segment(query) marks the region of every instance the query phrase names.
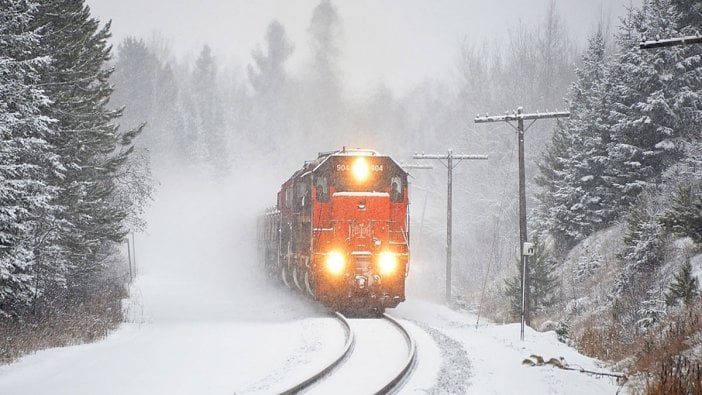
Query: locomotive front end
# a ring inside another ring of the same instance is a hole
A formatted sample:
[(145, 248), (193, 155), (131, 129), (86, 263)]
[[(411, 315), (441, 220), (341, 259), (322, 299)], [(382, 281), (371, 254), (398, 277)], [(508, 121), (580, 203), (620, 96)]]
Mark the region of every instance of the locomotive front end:
[(381, 310), (387, 307), (394, 307), (405, 299), (404, 286), (409, 266), (409, 241), (406, 173), (389, 158), (371, 155), (361, 155), (354, 152), (335, 157), (326, 170), (318, 175), (319, 185), (327, 184), (328, 190), (321, 188), (316, 195), (319, 206), (315, 223), (321, 226), (314, 229), (315, 261), (321, 269), (318, 273), (317, 290), (321, 300), (331, 305), (349, 307), (372, 307)]

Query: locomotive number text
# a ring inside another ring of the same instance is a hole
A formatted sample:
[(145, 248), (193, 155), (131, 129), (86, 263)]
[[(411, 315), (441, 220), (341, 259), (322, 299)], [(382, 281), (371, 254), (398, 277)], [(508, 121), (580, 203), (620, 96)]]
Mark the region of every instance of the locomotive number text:
[[(336, 171), (338, 172), (342, 172), (351, 171), (352, 169), (352, 165), (348, 164), (337, 164), (336, 167)], [(373, 164), (369, 166), (369, 169), (374, 172), (382, 172), (383, 170), (383, 165), (381, 164)]]

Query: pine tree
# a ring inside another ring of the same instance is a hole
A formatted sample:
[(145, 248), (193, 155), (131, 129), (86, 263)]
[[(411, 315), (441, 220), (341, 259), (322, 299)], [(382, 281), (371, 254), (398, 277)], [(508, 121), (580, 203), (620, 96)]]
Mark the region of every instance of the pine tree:
[(291, 106), (291, 96), (288, 88), (291, 83), (285, 69), (285, 64), (294, 51), (294, 45), (288, 40), (284, 27), (277, 21), (273, 21), (268, 27), (265, 38), (266, 42), (265, 51), (258, 47), (251, 52), (254, 63), (248, 66), (248, 79), (254, 90), (253, 105), (253, 114), (251, 114), (251, 139), (254, 145), (265, 149), (276, 150), (287, 145), (286, 138), (290, 137), (291, 120), (293, 113)]
[(692, 267), (689, 259), (687, 259), (685, 263), (675, 275), (673, 280), (668, 287), (668, 291), (666, 294), (666, 304), (670, 306), (676, 305), (679, 301), (683, 301), (688, 306), (695, 297), (699, 294), (698, 287), (698, 278), (692, 275)]
[(664, 212), (661, 222), (665, 228), (674, 233), (692, 238), (697, 244), (702, 244), (702, 194), (694, 194), (692, 186), (679, 186), (675, 194), (670, 208)]
[(289, 40), (286, 35), (285, 28), (277, 21), (272, 21), (269, 26), (266, 33), (266, 47), (265, 52), (259, 47), (255, 48), (251, 53), (252, 57), (254, 61), (254, 65), (249, 65), (247, 70), (250, 83), (257, 95), (272, 98), (282, 93), (284, 87), (287, 79), (285, 68), (285, 64), (294, 51), (294, 46)]
[(681, 31), (685, 32), (685, 34), (693, 35), (697, 33), (702, 33), (702, 3), (698, 0), (670, 0), (675, 9), (681, 16), (678, 26)]
[(114, 84), (114, 91), (110, 97), (110, 103), (117, 108), (125, 107), (120, 119), (120, 128), (140, 128), (143, 123), (149, 124), (148, 130), (141, 133), (138, 139), (140, 146), (148, 148), (150, 152), (162, 150), (164, 136), (158, 134), (158, 130), (153, 126), (158, 97), (161, 93), (159, 83), (162, 72), (161, 63), (141, 39), (128, 37), (119, 44), (113, 72), (109, 78)]
[(607, 78), (607, 67), (605, 49), (606, 44), (602, 31), (598, 30), (589, 41), (589, 47), (583, 58), (582, 66), (576, 70), (577, 79), (570, 88), (569, 99), (571, 116), (568, 120), (558, 123), (553, 135), (550, 145), (539, 164), (540, 175), (536, 177), (536, 183), (541, 187), (541, 191), (537, 196), (541, 203), (538, 215), (539, 228), (550, 232), (559, 244), (566, 249), (598, 229), (608, 224), (614, 216), (608, 208), (611, 203), (611, 199), (607, 192), (607, 181), (603, 176), (607, 155), (605, 148), (608, 137), (606, 126), (602, 125), (599, 114), (606, 110), (602, 100)]
[(99, 21), (91, 16), (89, 9), (82, 0), (42, 0), (34, 25), (42, 29), (41, 46), (53, 60), (50, 67), (41, 74), (41, 82), (53, 104), (46, 113), (57, 120), (50, 141), (56, 148), (66, 169), (64, 177), (54, 180), (62, 186), (55, 202), (64, 208), (60, 219), (69, 226), (62, 231), (57, 244), (65, 250), (71, 263), (71, 270), (68, 285), (70, 291), (79, 296), (100, 287), (99, 279), (106, 258), (112, 251), (113, 246), (123, 240), (125, 233), (123, 222), (129, 208), (119, 206), (115, 197), (115, 176), (132, 151), (131, 140), (139, 133), (140, 129), (120, 133), (116, 122), (122, 111), (107, 108), (112, 89), (108, 81), (112, 70), (107, 66), (112, 48), (108, 44), (110, 23), (100, 28)]
[(229, 155), (225, 138), (223, 112), (219, 91), (217, 87), (215, 61), (209, 46), (204, 45), (195, 63), (195, 68), (192, 75), (192, 95), (194, 115), (193, 120), (197, 126), (198, 136), (202, 144), (201, 148), (202, 161), (212, 166), (216, 177), (224, 177), (230, 169)]
[[(52, 136), (51, 127), (53, 120), (41, 114), (50, 103), (43, 91), (38, 88), (39, 72), (47, 66), (49, 58), (38, 56), (40, 35), (29, 26), (37, 11), (37, 3), (24, 0), (0, 0), (0, 317), (15, 316), (39, 295), (38, 280), (62, 282), (64, 273), (57, 270), (50, 273), (52, 278), (41, 278), (46, 272), (46, 263), (42, 258), (54, 252), (51, 244), (56, 234), (56, 216), (60, 208), (55, 206), (53, 200), (59, 189), (49, 180), (62, 177), (62, 166), (49, 140)], [(59, 268), (62, 261), (50, 262)]]
[(605, 99), (612, 106), (606, 117), (606, 123), (610, 125), (612, 138), (608, 145), (609, 159), (605, 173), (612, 182), (615, 206), (625, 208), (633, 204), (639, 194), (670, 165), (680, 159), (681, 154), (680, 147), (681, 141), (698, 135), (702, 123), (702, 115), (699, 110), (702, 106), (702, 48), (673, 47), (652, 51), (640, 51), (636, 45), (642, 36), (676, 37), (682, 33), (675, 28), (680, 24), (681, 16), (670, 0), (646, 0), (638, 10), (632, 10), (624, 20), (617, 42), (621, 49), (611, 72), (611, 86)]
[(664, 240), (663, 230), (658, 218), (654, 211), (647, 194), (640, 195), (636, 204), (629, 213), (627, 219), (627, 230), (624, 237), (625, 248), (623, 253), (623, 257), (627, 264), (640, 271), (645, 271), (650, 272), (655, 266), (661, 262), (663, 252)]
[(305, 103), (308, 106), (303, 113), (307, 116), (304, 127), (309, 129), (314, 134), (299, 137), (308, 139), (307, 143), (323, 147), (328, 147), (340, 143), (337, 137), (329, 131), (339, 130), (341, 115), (343, 108), (341, 93), (342, 89), (339, 73), (339, 65), (340, 49), (338, 42), (341, 32), (341, 21), (336, 8), (330, 0), (321, 0), (318, 5), (314, 8), (308, 31), (310, 35), (310, 43), (312, 58), (308, 76)]
[[(637, 44), (643, 35), (676, 36), (680, 34), (676, 27), (685, 23), (677, 7), (684, 0), (645, 0), (640, 9), (632, 9), (624, 20), (616, 41), (620, 48), (611, 62), (602, 57), (605, 47), (601, 37), (593, 37), (569, 96), (572, 116), (555, 130), (552, 143), (540, 165), (541, 176), (536, 179), (542, 189), (538, 196), (542, 204), (538, 212), (539, 228), (548, 231), (567, 248), (591, 233), (612, 223), (637, 201), (638, 196), (652, 183), (656, 183), (667, 168), (695, 150), (702, 124), (702, 53), (700, 46), (679, 47), (653, 51), (640, 51)], [(656, 233), (656, 225), (651, 222), (649, 231)]]

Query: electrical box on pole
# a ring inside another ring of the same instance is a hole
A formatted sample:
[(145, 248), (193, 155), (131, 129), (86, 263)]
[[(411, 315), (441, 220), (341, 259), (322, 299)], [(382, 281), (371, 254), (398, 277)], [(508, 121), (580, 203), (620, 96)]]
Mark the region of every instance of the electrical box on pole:
[(533, 256), (534, 254), (534, 243), (526, 242), (524, 244), (523, 242), (522, 253), (523, 255), (528, 256)]

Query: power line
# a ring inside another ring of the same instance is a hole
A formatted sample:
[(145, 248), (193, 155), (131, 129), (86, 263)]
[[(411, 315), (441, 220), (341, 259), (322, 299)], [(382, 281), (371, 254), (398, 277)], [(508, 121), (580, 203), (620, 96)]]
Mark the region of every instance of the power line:
[[(516, 112), (510, 113), (500, 116), (479, 116), (474, 119), (474, 123), (506, 122), (518, 131), (518, 150), (519, 156), (518, 160), (519, 172), (519, 221), (521, 272), (521, 329), (520, 338), (524, 341), (524, 326), (530, 324), (529, 309), (529, 298), (530, 298), (528, 273), (527, 269), (528, 265), (527, 255), (530, 251), (527, 242), (526, 204), (525, 181), (524, 148), (524, 132), (538, 120), (543, 119), (569, 117), (570, 112), (552, 112), (524, 114), (522, 107), (519, 107)], [(532, 121), (525, 129), (524, 124), (524, 120), (530, 120)], [(516, 120), (517, 124), (516, 128), (511, 122)]]
[[(440, 160), (443, 165), (448, 168), (447, 195), (447, 234), (446, 257), (446, 299), (449, 304), (451, 301), (451, 281), (452, 259), (452, 175), (453, 169), (463, 160), (484, 160), (489, 159), (487, 155), (462, 155), (454, 154), (450, 148), (446, 155), (438, 154), (414, 154), (412, 159), (429, 159)], [(443, 162), (445, 159), (446, 163)]]

